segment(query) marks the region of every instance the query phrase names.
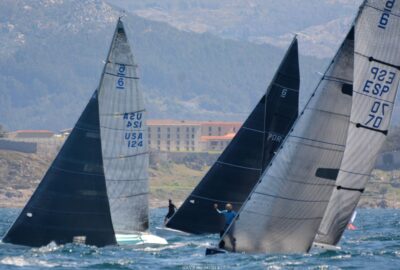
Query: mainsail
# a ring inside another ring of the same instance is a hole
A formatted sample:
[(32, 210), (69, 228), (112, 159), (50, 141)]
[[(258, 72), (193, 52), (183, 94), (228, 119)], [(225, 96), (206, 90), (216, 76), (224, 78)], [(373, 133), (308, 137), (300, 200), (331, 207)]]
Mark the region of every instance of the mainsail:
[(222, 239), (225, 243), (225, 249), (232, 251), (259, 252), (307, 252), (311, 246), (332, 192), (343, 155), (347, 134), (351, 104), (353, 69), (354, 33), (353, 28), (347, 36), (309, 100), (277, 154), (266, 169), (264, 174), (241, 209)]
[(115, 235), (111, 220), (109, 204), (106, 188), (101, 149), (97, 90), (92, 97), (60, 151), (32, 196), (12, 226), (2, 240), (3, 242), (30, 246), (42, 246), (54, 241), (58, 244), (62, 244), (78, 240), (90, 245), (102, 246), (116, 244)]
[(59, 244), (78, 241), (86, 244), (100, 246), (116, 244), (116, 233), (122, 234), (146, 230), (148, 226), (148, 177), (147, 173), (148, 163), (147, 143), (143, 97), (137, 86), (136, 68), (122, 22), (119, 19), (98, 89), (92, 97), (57, 156), (29, 201), (3, 239), (4, 242), (31, 246), (43, 246), (53, 241)]
[(315, 242), (334, 245), (338, 243), (356, 207), (361, 195), (365, 188), (375, 162), (376, 157), (387, 136), (389, 126), (399, 82), (400, 56), (400, 2), (393, 0), (368, 0), (365, 4), (356, 23), (355, 48), (355, 64), (353, 102), (351, 112), (350, 124), (347, 141), (347, 145), (334, 190)]
[(119, 20), (116, 28), (99, 87), (100, 126), (104, 169), (114, 229), (116, 233), (126, 233), (142, 231), (148, 229), (148, 164), (149, 160), (147, 140), (146, 115), (142, 93), (138, 88), (137, 81), (136, 67), (122, 21)]
[(219, 216), (213, 207), (214, 203), (232, 203), (235, 210), (239, 209), (259, 179), (266, 166), (274, 155), (298, 115), (298, 98), (300, 81), (297, 38), (294, 38), (276, 74), (266, 92), (237, 133), (237, 134), (208, 172), (167, 224), (167, 227), (191, 233), (218, 233), (223, 227), (223, 218)]

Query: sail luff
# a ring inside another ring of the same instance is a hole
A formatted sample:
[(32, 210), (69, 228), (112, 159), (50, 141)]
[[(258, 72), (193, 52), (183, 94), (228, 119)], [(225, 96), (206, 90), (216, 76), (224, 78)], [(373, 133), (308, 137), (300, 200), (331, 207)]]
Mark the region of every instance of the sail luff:
[(356, 24), (354, 91), (352, 109), (346, 149), (335, 187), (315, 241), (330, 245), (337, 245), (351, 217), (366, 186), (375, 162), (376, 157), (385, 140), (389, 127), (399, 82), (400, 46), (400, 2), (376, 0), (366, 2)]
[(254, 185), (258, 180), (265, 165), (272, 156), (289, 130), (298, 113), (298, 95), (300, 80), (298, 58), (297, 40), (294, 38), (283, 58), (279, 67), (265, 93), (230, 143), (207, 173), (168, 223), (167, 227), (191, 233), (218, 233), (224, 227), (224, 219), (214, 210), (213, 203), (232, 203), (235, 210), (239, 209)]
[(255, 186), (248, 199), (243, 205), (235, 219), (222, 237), (221, 242), (225, 243), (225, 249), (232, 251), (259, 252), (306, 252), (310, 248), (326, 207), (334, 185), (335, 175), (340, 165), (344, 150), (351, 105), (351, 91), (345, 90), (351, 88), (353, 64), (353, 29), (347, 36), (310, 97), (278, 152), (270, 163), (259, 183)]

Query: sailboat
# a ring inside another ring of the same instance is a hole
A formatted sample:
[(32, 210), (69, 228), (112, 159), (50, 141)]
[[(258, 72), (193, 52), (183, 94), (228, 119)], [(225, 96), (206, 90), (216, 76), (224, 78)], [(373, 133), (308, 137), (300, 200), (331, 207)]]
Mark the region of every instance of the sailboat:
[(146, 119), (146, 114), (142, 94), (137, 85), (136, 67), (122, 21), (119, 18), (101, 78), (99, 85), (64, 144), (33, 194), (2, 240), (2, 242), (36, 247), (46, 245), (52, 242), (62, 244), (76, 242), (89, 245), (102, 246), (118, 244), (166, 244), (165, 239), (147, 233), (148, 226), (148, 155)]
[(300, 81), (297, 38), (294, 37), (269, 87), (231, 142), (175, 214), (171, 218), (165, 226), (169, 228), (193, 234), (210, 233), (219, 233), (224, 225), (224, 220), (216, 211), (213, 206), (215, 203), (222, 204), (231, 203), (236, 211), (240, 208), (259, 179), (265, 168), (276, 152), (298, 115), (298, 102)]
[(371, 175), (378, 154), (387, 137), (399, 82), (400, 71), (400, 19), (396, 14), (400, 14), (400, 3), (393, 1), (369, 1), (365, 2), (363, 9), (356, 23), (355, 49), (354, 53), (355, 61), (354, 90), (349, 130), (343, 160), (337, 178), (335, 186), (315, 240), (315, 245), (336, 246), (339, 242), (345, 230), (351, 219), (357, 205)]
[[(386, 136), (398, 86), (400, 55), (399, 45), (400, 31), (400, 19), (388, 13), (399, 14), (400, 6), (392, 1), (364, 1), (355, 23), (324, 75), (318, 87), (311, 97), (280, 150), (268, 167), (261, 181), (255, 188), (222, 238), (225, 243), (225, 250), (232, 251), (285, 253), (294, 252), (308, 252), (312, 246), (315, 236), (320, 229), (321, 221), (329, 217), (328, 228), (338, 228), (342, 230), (347, 224), (372, 169), (374, 157)], [(332, 239), (337, 239), (338, 231), (334, 231)], [(336, 241), (327, 241), (329, 245)], [(390, 22), (386, 19), (390, 16)]]

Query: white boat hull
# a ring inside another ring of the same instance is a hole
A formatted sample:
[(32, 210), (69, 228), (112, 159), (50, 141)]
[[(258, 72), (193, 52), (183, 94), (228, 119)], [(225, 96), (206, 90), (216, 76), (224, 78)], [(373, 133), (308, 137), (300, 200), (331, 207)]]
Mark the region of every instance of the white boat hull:
[(163, 238), (149, 233), (137, 232), (139, 233), (125, 234), (115, 234), (118, 245), (166, 245), (169, 243)]
[(169, 228), (165, 227), (156, 227), (156, 233), (164, 237), (181, 236), (189, 236), (190, 234), (185, 232)]

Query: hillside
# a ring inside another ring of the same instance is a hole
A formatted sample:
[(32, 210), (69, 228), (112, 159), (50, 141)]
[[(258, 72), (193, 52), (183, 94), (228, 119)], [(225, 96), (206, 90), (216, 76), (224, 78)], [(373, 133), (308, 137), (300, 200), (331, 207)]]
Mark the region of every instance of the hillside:
[[(184, 156), (179, 158), (173, 157), (166, 160), (151, 160), (149, 172), (150, 180), (150, 207), (164, 207), (169, 197), (178, 205), (184, 200), (207, 171), (209, 167), (217, 157), (217, 155), (197, 156), (192, 154), (186, 158)], [(0, 207), (23, 207), (38, 184), (49, 165), (52, 159), (49, 155), (44, 157), (33, 154), (25, 154), (0, 150), (0, 184), (4, 187), (0, 191)], [(359, 206), (364, 207), (393, 207), (400, 208), (400, 170), (388, 172), (380, 171), (376, 170), (360, 202)]]
[[(0, 4), (0, 39), (2, 46), (0, 50), (0, 121), (8, 130), (21, 129), (46, 129), (57, 130), (72, 126), (78, 117), (98, 83), (117, 18), (124, 13), (104, 1), (96, 0), (42, 0), (38, 1), (20, 0), (2, 0)], [(267, 45), (259, 45), (244, 41), (227, 40), (208, 33), (203, 34), (181, 31), (165, 23), (155, 22), (127, 13), (124, 20), (136, 59), (139, 64), (140, 86), (144, 91), (150, 118), (243, 120), (265, 90), (284, 53), (283, 49)], [(301, 57), (302, 75), (303, 101), (316, 83), (317, 71), (321, 71), (325, 62), (311, 57)]]
[(304, 54), (323, 58), (332, 56), (347, 30), (362, 0), (287, 0), (283, 1), (269, 0), (204, 0), (200, 1), (194, 0), (172, 0), (168, 1), (158, 0), (128, 1), (122, 0), (106, 0), (107, 2), (125, 9), (141, 17), (157, 21), (165, 22), (178, 29), (200, 33), (211, 33), (224, 38), (277, 45), (283, 47), (287, 46), (293, 33), (299, 33)]

